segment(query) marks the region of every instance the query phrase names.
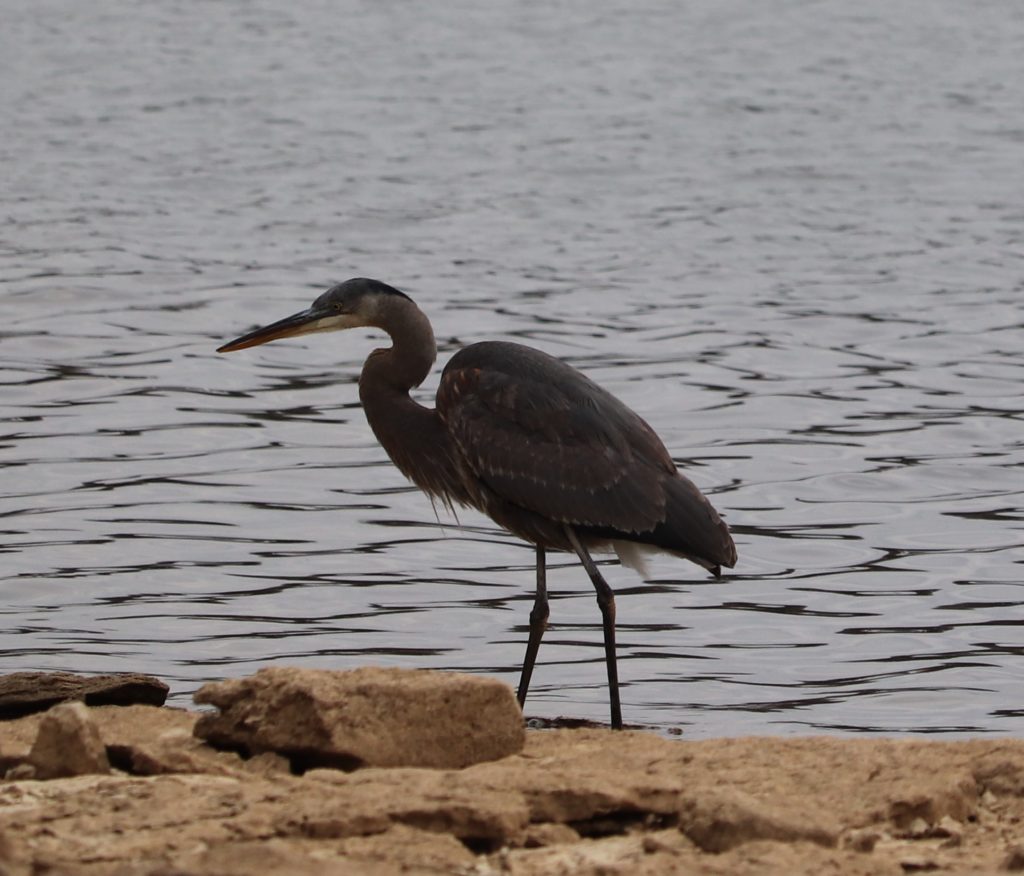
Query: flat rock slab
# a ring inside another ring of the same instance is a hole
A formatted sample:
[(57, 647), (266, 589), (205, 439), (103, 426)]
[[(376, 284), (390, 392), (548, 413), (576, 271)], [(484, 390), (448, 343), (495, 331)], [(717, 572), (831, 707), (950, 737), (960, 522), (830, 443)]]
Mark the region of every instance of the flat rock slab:
[(0, 719), (10, 719), (45, 710), (61, 702), (81, 701), (90, 706), (144, 704), (159, 706), (165, 702), (169, 689), (165, 683), (151, 676), (133, 673), (88, 676), (64, 672), (21, 672), (0, 676)]
[(456, 769), (518, 753), (526, 740), (522, 714), (510, 687), (495, 680), (466, 674), (370, 667), (349, 671), (314, 670), (296, 667), (270, 667), (250, 677), (205, 685), (195, 695), (196, 702), (215, 705), (221, 712), (200, 717), (194, 733), (214, 745), (254, 755), (272, 751), (288, 757), (298, 771), (320, 766), (351, 769), (363, 766)]
[[(196, 759), (196, 773), (82, 775), (45, 781), (0, 781), (0, 873), (12, 876), (52, 873), (70, 876), (240, 876), (252, 873), (297, 876), (449, 876), (454, 873), (511, 876), (658, 876), (699, 873), (709, 876), (881, 876), (933, 871), (954, 876), (1019, 872), (1024, 863), (1024, 741), (1008, 739), (961, 741), (813, 738), (754, 738), (684, 742), (638, 732), (576, 730), (529, 733), (521, 754), (457, 770), (410, 768), (261, 773)], [(155, 708), (130, 719), (125, 709), (90, 709), (102, 733), (119, 729), (123, 745), (141, 744), (145, 737), (179, 737), (190, 716)], [(14, 722), (0, 722), (1, 741)]]
[[(107, 773), (110, 767), (137, 775), (154, 775), (168, 773), (203, 773), (213, 775), (231, 775), (241, 772), (279, 773), (289, 771), (288, 761), (271, 754), (244, 761), (234, 753), (219, 751), (193, 736), (193, 728), (200, 714), (179, 709), (144, 705), (84, 707), (80, 702), (56, 705), (46, 712), (32, 714), (0, 723), (0, 777), (43, 779), (94, 772)], [(74, 754), (83, 748), (94, 753), (83, 759)], [(100, 749), (87, 725), (92, 725), (99, 737)]]

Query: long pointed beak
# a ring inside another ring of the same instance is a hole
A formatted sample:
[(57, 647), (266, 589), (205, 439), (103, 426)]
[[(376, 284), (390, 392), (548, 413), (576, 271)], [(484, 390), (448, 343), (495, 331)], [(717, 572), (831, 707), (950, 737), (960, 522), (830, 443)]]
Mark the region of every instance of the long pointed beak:
[(217, 348), (217, 352), (222, 353), (231, 352), (263, 344), (274, 340), (334, 329), (343, 327), (335, 312), (322, 308), (312, 307), (243, 335)]

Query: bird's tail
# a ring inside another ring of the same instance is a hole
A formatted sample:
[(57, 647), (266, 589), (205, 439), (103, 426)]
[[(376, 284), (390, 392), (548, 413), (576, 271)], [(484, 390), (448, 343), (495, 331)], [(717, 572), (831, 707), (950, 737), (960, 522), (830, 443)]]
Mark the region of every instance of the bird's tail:
[(733, 568), (737, 560), (736, 548), (728, 527), (708, 500), (690, 480), (680, 473), (664, 482), (666, 501), (664, 521), (655, 527), (651, 542), (661, 548), (678, 554), (706, 568), (718, 577), (722, 567)]

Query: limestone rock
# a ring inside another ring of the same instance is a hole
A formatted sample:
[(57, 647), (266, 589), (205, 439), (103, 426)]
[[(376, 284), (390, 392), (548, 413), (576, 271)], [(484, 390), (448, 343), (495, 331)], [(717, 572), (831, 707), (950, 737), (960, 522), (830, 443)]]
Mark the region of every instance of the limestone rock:
[(841, 838), (841, 847), (865, 853), (869, 853), (873, 851), (883, 835), (877, 830), (869, 828), (858, 828), (846, 832)]
[(1001, 863), (1001, 869), (1007, 872), (1020, 872), (1024, 871), (1024, 845), (1017, 844), (1011, 847), (1006, 854)]
[(38, 735), (28, 757), (28, 762), (35, 767), (37, 779), (48, 779), (98, 773), (109, 773), (110, 767), (105, 748), (98, 729), (87, 708), (81, 702), (58, 704), (45, 714), (39, 724)]
[(0, 722), (0, 775), (25, 764), (32, 746), (38, 734), (38, 728), (41, 715), (36, 714), (17, 719)]
[[(199, 714), (180, 709), (142, 705), (102, 706), (88, 709), (88, 715), (98, 730), (111, 766), (136, 775), (152, 775), (168, 773), (200, 773), (230, 775), (234, 770), (250, 768), (235, 754), (216, 750), (195, 738), (192, 731)], [(32, 746), (39, 734), (39, 725), (46, 715), (30, 715), (0, 723), (0, 775), (12, 780), (36, 777), (37, 772), (29, 757)]]
[[(31, 780), (37, 778), (37, 772), (35, 767), (31, 763), (24, 762), (7, 768), (4, 774), (3, 778), (8, 781), (12, 781)], [(0, 876), (3, 876), (2, 871), (0, 871)]]
[(126, 747), (148, 743), (163, 737), (173, 735), (190, 735), (199, 716), (196, 712), (178, 708), (143, 705), (102, 706), (89, 709), (100, 730), (105, 743), (109, 746), (122, 746)]
[(307, 792), (295, 801), (272, 823), (274, 835), (327, 839), (374, 834), (396, 824), (425, 831), (452, 835), (472, 848), (496, 848), (520, 838), (530, 822), (529, 810), (521, 795), (503, 788), (484, 787), (465, 771), (449, 772), (427, 769), (393, 768), (362, 770), (352, 773), (321, 769), (308, 771), (302, 779)]
[(810, 806), (803, 811), (795, 811), (776, 802), (767, 804), (739, 791), (728, 789), (708, 789), (685, 795), (680, 812), (680, 829), (702, 850), (710, 852), (722, 852), (753, 840), (772, 840), (789, 842), (808, 841), (827, 847), (835, 846), (838, 839), (838, 827), (822, 825)]
[(319, 841), (277, 837), (202, 844), (195, 850), (173, 857), (173, 866), (165, 864), (129, 871), (131, 876), (248, 876), (271, 873), (292, 876), (395, 876), (406, 873), (422, 876), (449, 876), (453, 873), (474, 873), (475, 856), (462, 844), (451, 836), (412, 829), (399, 825), (380, 833), (345, 838), (329, 845)]
[(142, 705), (128, 706), (108, 706), (91, 709), (90, 713), (96, 722), (111, 762), (117, 768), (136, 775), (154, 775), (170, 773), (203, 773), (217, 775), (231, 775), (236, 770), (243, 768), (243, 762), (236, 754), (218, 751), (196, 739), (192, 731), (198, 718), (197, 714), (180, 709)]
[(195, 695), (196, 702), (216, 705), (221, 713), (202, 715), (195, 728), (196, 735), (218, 746), (255, 754), (272, 751), (288, 756), (300, 771), (311, 767), (410, 766), (449, 769), (504, 757), (521, 751), (525, 736), (521, 712), (510, 688), (495, 680), (464, 674), (377, 668), (364, 668), (346, 672), (286, 667), (263, 668), (255, 676), (205, 685)]
[(1024, 797), (1024, 767), (1010, 758), (1003, 757), (998, 754), (981, 759), (979, 763), (975, 765), (973, 772), (975, 780), (980, 788), (997, 795), (1010, 795), (1018, 797)]
[(921, 783), (909, 793), (898, 796), (889, 803), (889, 819), (899, 829), (907, 830), (916, 820), (921, 819), (928, 825), (937, 824), (945, 815), (961, 822), (974, 813), (979, 795), (979, 788), (971, 775), (965, 773), (949, 778), (943, 778)]
[[(519, 791), (529, 807), (532, 824), (568, 824), (580, 835), (591, 837), (627, 829), (639, 823), (668, 823), (677, 820), (680, 795), (686, 781), (678, 774), (685, 749), (677, 743), (642, 732), (583, 729), (531, 732), (522, 756), (513, 760), (481, 764), (466, 770), (480, 784)], [(662, 768), (654, 772), (648, 768), (652, 758), (659, 758)]]
[[(1024, 768), (1024, 740), (1004, 739), (945, 742), (882, 739), (774, 738), (675, 741), (647, 733), (573, 729), (530, 733), (521, 754), (456, 770), (414, 768), (312, 769), (297, 777), (283, 770), (284, 758), (269, 753), (244, 763), (233, 754), (211, 752), (186, 734), (197, 715), (139, 706), (89, 709), (107, 746), (145, 758), (151, 746), (196, 754), (191, 769), (224, 768), (223, 774), (168, 772), (162, 759), (154, 775), (83, 775), (48, 781), (0, 781), (0, 876), (48, 873), (75, 876), (227, 876), (255, 873), (321, 876), (474, 873), (507, 876), (663, 876), (668, 873), (701, 873), (710, 876), (875, 876), (910, 872), (975, 873), (1024, 872), (1020, 827), (1024, 820), (1024, 799), (1008, 791), (963, 821), (941, 811), (974, 807), (971, 776), (992, 775), (1000, 763), (1008, 776)], [(893, 825), (893, 808), (910, 819), (902, 830)], [(0, 722), (0, 743), (19, 722)], [(41, 716), (30, 716), (16, 735), (41, 723)]]
[(20, 672), (0, 676), (0, 719), (14, 718), (35, 712), (41, 712), (60, 702), (79, 700), (89, 705), (124, 705), (134, 703), (161, 705), (165, 702), (169, 688), (164, 682), (150, 676), (134, 673), (88, 676), (65, 672)]
[(13, 836), (11, 832), (0, 830), (0, 876), (31, 876), (33, 869), (29, 862), (29, 855), (22, 842)]

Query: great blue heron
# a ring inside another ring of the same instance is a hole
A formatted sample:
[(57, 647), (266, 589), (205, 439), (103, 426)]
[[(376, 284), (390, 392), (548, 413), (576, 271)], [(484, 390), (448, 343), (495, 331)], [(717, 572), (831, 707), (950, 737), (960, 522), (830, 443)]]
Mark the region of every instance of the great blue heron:
[(681, 474), (653, 429), (628, 407), (572, 367), (540, 351), (515, 343), (485, 342), (472, 344), (454, 355), (442, 373), (434, 410), (411, 400), (409, 391), (423, 382), (436, 359), (436, 344), (429, 320), (407, 295), (379, 281), (357, 277), (326, 290), (309, 308), (222, 345), (217, 352), (235, 351), (281, 338), (366, 326), (381, 329), (391, 337), (392, 347), (371, 351), (359, 377), (359, 396), (374, 434), (398, 469), (428, 495), (447, 505), (472, 506), (536, 547), (536, 596), (529, 618), (529, 636), (518, 689), (519, 706), (524, 705), (541, 639), (548, 622), (545, 551), (575, 551), (594, 585), (602, 617), (612, 728), (622, 728), (616, 661), (614, 594), (590, 556), (590, 549), (611, 547), (630, 565), (639, 547), (665, 551), (694, 562), (719, 577), (721, 566), (733, 567), (738, 556), (728, 528), (699, 489)]

